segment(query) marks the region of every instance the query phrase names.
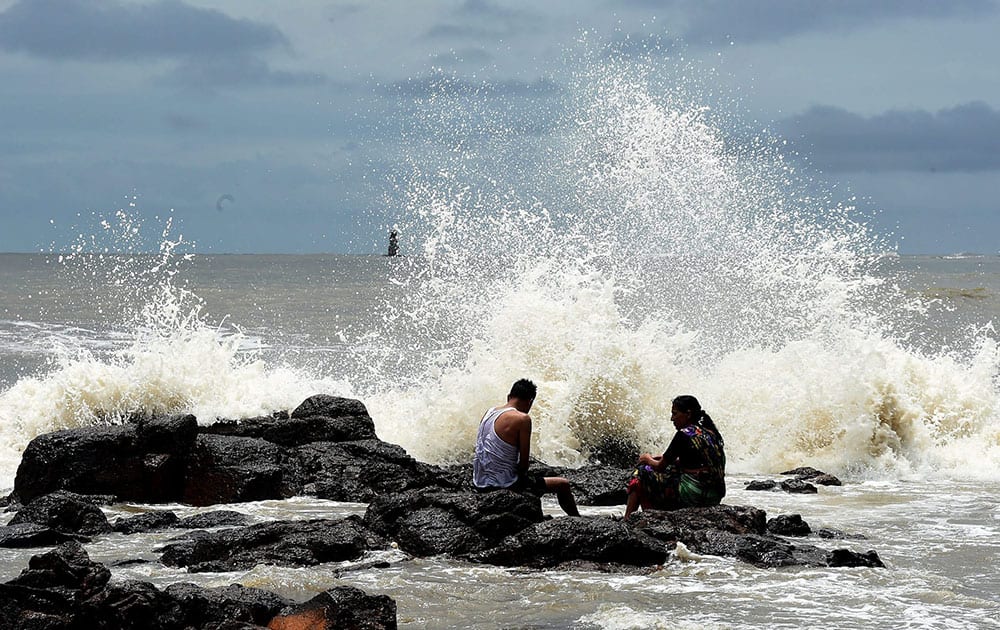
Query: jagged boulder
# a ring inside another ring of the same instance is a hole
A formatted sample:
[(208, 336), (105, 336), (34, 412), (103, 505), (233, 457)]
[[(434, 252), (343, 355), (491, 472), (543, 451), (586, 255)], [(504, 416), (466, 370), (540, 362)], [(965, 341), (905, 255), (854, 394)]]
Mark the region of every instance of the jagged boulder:
[(131, 517), (122, 517), (117, 519), (111, 527), (116, 532), (127, 534), (160, 530), (173, 527), (178, 523), (179, 519), (174, 512), (158, 510), (144, 513)]
[(302, 488), (304, 493), (330, 500), (354, 502), (369, 502), (379, 495), (401, 492), (411, 489), (434, 487), (441, 483), (439, 468), (419, 462), (406, 453), (401, 447), (375, 439), (344, 442), (320, 442), (308, 444), (298, 448), (296, 452), (303, 477), (311, 481)]
[(782, 491), (793, 494), (816, 494), (818, 491), (815, 486), (801, 479), (797, 479), (783, 480), (779, 482), (774, 480), (754, 480), (747, 483), (745, 489), (749, 491)]
[(231, 510), (213, 510), (181, 519), (176, 523), (176, 527), (187, 529), (201, 529), (232, 526), (245, 526), (251, 524), (253, 519), (248, 515), (244, 513)]
[(495, 547), (471, 556), (471, 560), (505, 566), (522, 566), (538, 568), (550, 568), (573, 562), (584, 561), (618, 565), (647, 566), (663, 564), (668, 554), (668, 546), (637, 528), (631, 527), (625, 522), (604, 517), (566, 517), (548, 520), (525, 529), (505, 539)]
[(282, 498), (286, 498), (297, 494), (300, 486), (297, 463), (284, 448), (263, 439), (214, 435), (199, 435), (189, 455), (182, 498), (184, 502), (196, 506)]
[[(265, 628), (396, 628), (396, 602), (385, 596), (370, 596), (352, 587), (339, 587), (317, 596), (305, 604), (298, 604), (271, 592), (235, 585), (217, 588), (204, 588), (188, 583), (173, 584), (161, 591), (150, 583), (132, 580), (109, 582), (110, 572), (101, 564), (91, 561), (86, 552), (78, 543), (68, 542), (47, 553), (31, 558), (29, 565), (17, 578), (0, 585), (0, 627), (15, 629), (176, 630), (242, 630)], [(291, 612), (308, 610), (319, 611), (312, 618), (326, 623), (322, 625), (288, 625)]]
[(386, 544), (363, 525), (360, 518), (352, 516), (341, 520), (318, 519), (301, 521), (280, 521), (210, 532), (198, 531), (174, 540), (161, 548), (161, 562), (167, 566), (186, 567), (191, 572), (247, 570), (258, 564), (289, 566), (313, 566), (320, 563), (358, 559), (366, 550), (386, 548)]
[(766, 532), (766, 513), (756, 507), (722, 504), (717, 506), (685, 508), (671, 511), (648, 510), (634, 513), (629, 520), (629, 524), (662, 541), (672, 543), (678, 541), (687, 543), (698, 532), (709, 530), (725, 531), (739, 535), (748, 534), (762, 534)]
[(806, 544), (794, 544), (768, 532), (766, 512), (753, 507), (729, 505), (720, 505), (706, 508), (686, 508), (674, 511), (644, 511), (630, 517), (629, 524), (672, 547), (681, 542), (695, 553), (737, 558), (745, 562), (763, 567), (806, 566), (883, 566), (875, 551), (860, 554), (843, 549), (829, 550)]
[(211, 434), (258, 438), (284, 446), (298, 446), (314, 442), (331, 442), (363, 440), (376, 438), (374, 424), (365, 407), (360, 401), (326, 395), (315, 395), (305, 401), (288, 416), (281, 414), (257, 418), (218, 422), (201, 430), (202, 434)]
[(839, 478), (814, 468), (808, 467), (800, 467), (780, 473), (783, 475), (794, 476), (797, 480), (804, 481), (808, 481), (813, 484), (828, 486), (841, 486), (842, 482)]
[(797, 537), (808, 536), (812, 531), (809, 525), (802, 518), (800, 514), (788, 514), (784, 515), (780, 515), (771, 519), (767, 523), (767, 531), (772, 534), (780, 536), (795, 536)]
[(466, 555), (487, 549), (506, 537), (543, 520), (540, 498), (530, 494), (504, 490), (485, 492), (427, 491), (414, 490), (406, 492), (379, 496), (369, 505), (365, 515), (365, 522), (369, 528), (386, 538), (396, 541), (401, 549), (416, 556), (429, 556), (441, 554)]
[(0, 526), (0, 548), (29, 548), (54, 546), (72, 540), (80, 542), (89, 542), (90, 538), (86, 536), (77, 535), (58, 531), (47, 526), (34, 523), (23, 523), (15, 525)]
[(53, 551), (31, 558), (27, 569), (23, 570), (19, 576), (10, 581), (0, 585), (0, 627), (7, 628), (68, 628), (77, 608), (77, 602), (101, 591), (110, 579), (110, 571), (102, 565), (90, 561), (89, 557), (78, 542), (70, 541), (62, 544)]
[(174, 599), (186, 612), (186, 617), (192, 621), (199, 620), (203, 627), (206, 621), (210, 623), (237, 622), (259, 626), (267, 626), (276, 615), (293, 604), (287, 599), (269, 591), (253, 588), (249, 588), (236, 584), (218, 588), (206, 589), (190, 583), (175, 583), (166, 587), (165, 594)]
[(63, 491), (57, 491), (36, 498), (22, 507), (11, 520), (9, 524), (14, 525), (25, 523), (33, 523), (49, 527), (59, 532), (89, 536), (111, 532), (111, 527), (102, 510), (84, 497), (75, 493)]
[(180, 499), (185, 464), (184, 459), (194, 442), (197, 432), (197, 423), (193, 415), (148, 418), (122, 425), (62, 430), (38, 436), (30, 441), (23, 454), (15, 479), (13, 497), (23, 503), (56, 490), (66, 490), (82, 494), (111, 494), (122, 500), (152, 502), (168, 502)]

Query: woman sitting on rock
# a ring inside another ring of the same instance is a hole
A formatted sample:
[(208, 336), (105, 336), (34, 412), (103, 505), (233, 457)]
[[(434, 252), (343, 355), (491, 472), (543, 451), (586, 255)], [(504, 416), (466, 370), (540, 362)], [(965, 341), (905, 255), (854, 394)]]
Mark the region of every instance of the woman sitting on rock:
[(711, 417), (703, 411), (699, 402), (694, 396), (684, 395), (673, 399), (671, 419), (676, 429), (673, 439), (661, 457), (645, 453), (639, 457), (637, 468), (627, 482), (628, 497), (624, 518), (628, 518), (637, 508), (667, 510), (684, 507), (717, 505), (725, 495), (725, 464), (724, 441)]

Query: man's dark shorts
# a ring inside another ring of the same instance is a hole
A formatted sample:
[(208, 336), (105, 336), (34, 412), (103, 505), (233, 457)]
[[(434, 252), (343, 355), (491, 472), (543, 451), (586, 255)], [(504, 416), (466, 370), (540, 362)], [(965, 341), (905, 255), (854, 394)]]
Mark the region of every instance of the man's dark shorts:
[(515, 483), (507, 487), (493, 487), (475, 488), (479, 491), (484, 492), (506, 489), (522, 492), (527, 492), (539, 496), (543, 495), (546, 491), (546, 485), (544, 476), (538, 473), (529, 472), (524, 475), (521, 475)]

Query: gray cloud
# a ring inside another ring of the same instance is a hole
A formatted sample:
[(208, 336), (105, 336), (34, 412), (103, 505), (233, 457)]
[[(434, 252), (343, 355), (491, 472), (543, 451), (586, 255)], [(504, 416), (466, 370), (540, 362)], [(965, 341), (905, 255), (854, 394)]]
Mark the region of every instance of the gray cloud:
[(283, 34), (274, 26), (232, 18), (216, 10), (193, 7), (179, 0), (160, 0), (146, 4), (125, 3), (114, 0), (20, 0), (0, 15), (0, 48), (52, 59), (87, 59), (110, 60), (142, 58), (172, 58), (254, 51), (288, 44)]
[(364, 6), (359, 3), (352, 3), (350, 4), (338, 5), (331, 7), (327, 10), (329, 15), (328, 20), (334, 23), (350, 18), (363, 12)]
[(432, 26), (425, 34), (426, 38), (438, 40), (500, 40), (539, 30), (542, 20), (542, 16), (533, 12), (515, 9), (487, 0), (466, 0), (455, 11), (453, 20)]
[(982, 102), (972, 102), (936, 112), (895, 110), (871, 117), (864, 117), (836, 107), (814, 107), (803, 114), (784, 120), (779, 129), (788, 137), (801, 139), (800, 151), (809, 156), (812, 163), (823, 170), (834, 172), (931, 171), (976, 172), (1000, 170), (1000, 112)]
[(507, 96), (548, 97), (559, 93), (563, 89), (554, 80), (547, 78), (540, 78), (530, 82), (513, 79), (498, 81), (472, 81), (459, 77), (439, 73), (435, 73), (427, 76), (399, 81), (390, 84), (384, 89), (387, 93), (404, 97), (421, 98), (439, 95), (444, 96)]
[(947, 2), (936, 0), (829, 0), (803, 2), (799, 0), (757, 0), (753, 2), (744, 2), (737, 0), (702, 0), (686, 3), (691, 11), (691, 20), (683, 36), (687, 44), (721, 43), (731, 38), (738, 43), (751, 43), (759, 41), (773, 41), (808, 32), (850, 30), (893, 20), (912, 18), (925, 18), (972, 17), (996, 11), (997, 7), (992, 0), (951, 0)]
[[(802, 34), (829, 31), (848, 31), (897, 20), (920, 18), (970, 18), (995, 13), (999, 8), (994, 0), (951, 0), (947, 2), (936, 0), (829, 0), (755, 0), (751, 2), (739, 0), (629, 0), (633, 6), (664, 9), (681, 18), (671, 26), (677, 34), (676, 38), (688, 46), (718, 45), (731, 41), (741, 44), (775, 41)], [(634, 35), (620, 39), (611, 45), (611, 52), (625, 55), (655, 52), (667, 53), (673, 48), (672, 35)]]
[(477, 65), (482, 65), (488, 63), (494, 59), (493, 55), (481, 48), (470, 47), (457, 50), (453, 50), (435, 55), (432, 59), (434, 64), (457, 66), (468, 64)]
[(458, 13), (478, 17), (483, 17), (491, 19), (518, 20), (527, 19), (532, 15), (527, 12), (511, 8), (489, 0), (465, 0), (458, 9)]
[(266, 62), (249, 55), (226, 55), (205, 59), (192, 60), (182, 63), (161, 80), (167, 84), (197, 88), (233, 88), (259, 86), (288, 87), (323, 84), (327, 82), (327, 76), (317, 73), (291, 72), (272, 69)]

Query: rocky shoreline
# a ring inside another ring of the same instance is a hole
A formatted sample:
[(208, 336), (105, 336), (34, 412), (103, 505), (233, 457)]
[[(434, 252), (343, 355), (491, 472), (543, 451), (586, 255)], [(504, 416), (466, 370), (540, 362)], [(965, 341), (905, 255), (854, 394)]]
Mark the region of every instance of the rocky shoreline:
[[(531, 569), (581, 569), (605, 572), (654, 572), (681, 545), (692, 553), (732, 557), (759, 567), (815, 566), (884, 567), (877, 553), (825, 547), (787, 538), (843, 539), (857, 536), (831, 530), (812, 530), (798, 514), (769, 519), (761, 509), (734, 505), (638, 513), (628, 521), (603, 516), (547, 518), (536, 496), (509, 491), (477, 492), (472, 488), (470, 466), (440, 467), (417, 461), (398, 446), (381, 441), (361, 401), (317, 394), (289, 413), (199, 426), (194, 416), (136, 417), (120, 425), (66, 430), (38, 436), (26, 447), (8, 503), (15, 516), (0, 531), (0, 547), (57, 547), (33, 558), (20, 576), (0, 586), (0, 626), (14, 628), (396, 628), (395, 603), (386, 596), (372, 596), (348, 587), (330, 590), (302, 604), (236, 585), (222, 589), (204, 589), (185, 582), (160, 590), (145, 582), (111, 582), (109, 569), (90, 560), (82, 545), (112, 531), (127, 535), (145, 531), (176, 530), (178, 534), (156, 550), (160, 563), (192, 572), (241, 570), (260, 564), (306, 567), (328, 562), (363, 559), (368, 552), (397, 548), (412, 557), (447, 555), (465, 561)], [(303, 496), (369, 504), (364, 516), (249, 524), (242, 514), (219, 510), (183, 520), (165, 509), (109, 523), (99, 505), (126, 501), (146, 504), (175, 503), (201, 506)], [(570, 479), (580, 505), (624, 505), (626, 469), (596, 463), (577, 469), (532, 466)], [(814, 484), (839, 485), (839, 480), (812, 469), (795, 469), (785, 481), (764, 480), (746, 489), (814, 493)], [(387, 564), (373, 561), (357, 570), (378, 570)]]

